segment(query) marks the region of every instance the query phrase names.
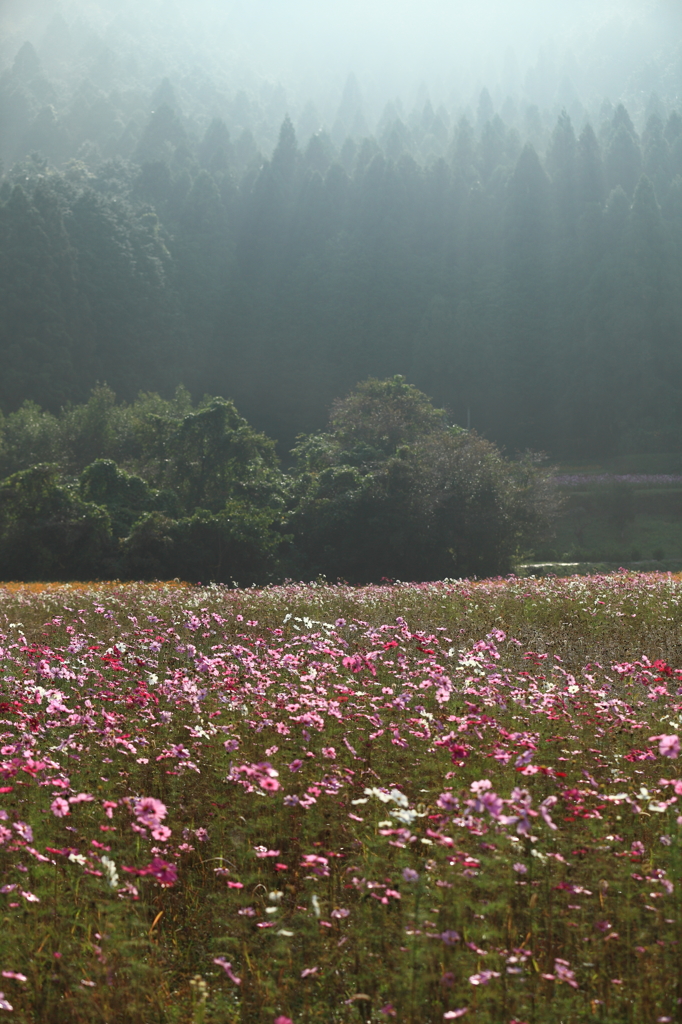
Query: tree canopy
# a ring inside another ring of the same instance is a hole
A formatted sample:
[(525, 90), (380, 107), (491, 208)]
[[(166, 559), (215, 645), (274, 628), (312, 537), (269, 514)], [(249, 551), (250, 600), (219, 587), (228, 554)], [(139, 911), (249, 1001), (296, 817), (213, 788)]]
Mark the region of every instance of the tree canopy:
[(291, 576), (342, 578), (356, 583), (390, 578), (423, 579), (508, 572), (527, 542), (549, 528), (558, 504), (547, 473), (528, 456), (509, 462), (491, 442), (450, 423), (422, 392), (399, 377), (366, 380), (333, 406), (328, 431), (299, 438), (290, 470), (282, 471), (272, 440), (254, 430), (229, 400), (207, 396), (196, 408), (181, 390), (171, 402), (146, 393), (130, 404), (118, 403), (111, 389), (98, 387), (84, 404), (66, 407), (56, 416), (29, 402), (0, 422), (0, 459), (6, 478), (0, 481), (0, 577), (30, 579), (65, 579), (83, 577), (183, 578), (192, 581), (261, 584)]

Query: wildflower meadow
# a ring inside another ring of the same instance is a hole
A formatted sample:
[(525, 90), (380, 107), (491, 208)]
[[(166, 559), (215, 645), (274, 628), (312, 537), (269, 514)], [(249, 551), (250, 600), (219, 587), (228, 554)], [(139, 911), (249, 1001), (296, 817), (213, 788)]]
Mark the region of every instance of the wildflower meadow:
[(682, 581), (669, 574), (619, 573), (608, 576), (402, 584), (356, 588), (318, 583), (249, 590), (167, 584), (14, 585), (0, 589), (0, 835), (1, 885), (0, 1017), (28, 1024), (173, 1024), (369, 1024), (426, 1024), (463, 1019), (469, 1024), (664, 1024), (682, 1021), (681, 904), (682, 774)]

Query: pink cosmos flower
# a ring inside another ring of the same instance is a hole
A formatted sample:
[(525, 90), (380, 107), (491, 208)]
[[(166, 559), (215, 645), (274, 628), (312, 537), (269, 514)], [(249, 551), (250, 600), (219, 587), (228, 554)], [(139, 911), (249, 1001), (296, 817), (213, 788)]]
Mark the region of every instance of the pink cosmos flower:
[(328, 858), (321, 856), (312, 854), (303, 856), (301, 866), (311, 871), (319, 877), (328, 877), (329, 873)]
[(675, 734), (671, 735), (661, 735), (659, 738), (659, 752), (661, 756), (665, 756), (671, 758), (676, 758), (680, 752), (680, 746), (679, 737)]
[(227, 975), (234, 984), (238, 986), (241, 985), (241, 978), (237, 977), (232, 970), (232, 965), (222, 957), (213, 958), (213, 963), (222, 967)]
[(283, 1015), (279, 1015), (279, 1016), (275, 1018), (273, 1024), (293, 1024), (292, 1019)]
[(154, 877), (157, 882), (164, 886), (173, 886), (177, 880), (177, 868), (175, 865), (168, 863), (155, 856), (152, 861), (147, 867), (145, 873)]
[(577, 990), (579, 984), (575, 980), (575, 972), (569, 969), (569, 962), (565, 960), (556, 958), (554, 964), (555, 976), (557, 981), (566, 983)]
[(320, 967), (316, 966), (311, 968), (305, 969), (302, 971), (300, 976), (302, 979), (313, 975), (317, 973)]
[(154, 857), (150, 864), (140, 869), (131, 867), (122, 866), (122, 870), (130, 874), (141, 876), (152, 876), (157, 882), (163, 886), (173, 886), (177, 880), (177, 867), (165, 861), (158, 857)]
[(158, 841), (166, 841), (172, 836), (172, 829), (162, 825), (156, 827), (151, 829), (151, 833), (153, 838)]
[(469, 1012), (469, 1008), (465, 1007), (450, 1011), (446, 1011), (443, 1016), (445, 1020), (454, 1020), (462, 1017)]
[(6, 999), (3, 992), (0, 992), (0, 1008), (9, 1012), (12, 1012), (13, 1008), (12, 1004)]
[(157, 826), (162, 823), (167, 814), (167, 808), (162, 802), (152, 797), (143, 797), (136, 800), (134, 804), (134, 812), (139, 822), (144, 825), (150, 826)]
[(57, 818), (62, 818), (70, 814), (68, 801), (61, 797), (58, 797), (52, 802), (51, 807), (52, 812)]

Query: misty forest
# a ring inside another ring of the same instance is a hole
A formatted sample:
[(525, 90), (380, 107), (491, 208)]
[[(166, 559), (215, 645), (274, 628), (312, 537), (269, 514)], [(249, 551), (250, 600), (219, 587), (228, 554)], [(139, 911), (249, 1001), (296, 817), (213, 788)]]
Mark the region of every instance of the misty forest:
[[(456, 5), (370, 4), (246, 3), (13, 3), (3, 6), (0, 54), (0, 298), (1, 317), (0, 576), (7, 578), (161, 577), (246, 583), (322, 574), (351, 581), (504, 573), (551, 541), (560, 500), (542, 452), (554, 464), (682, 465), (682, 19), (677, 4), (484, 4), (477, 16)], [(616, 547), (629, 536), (617, 513), (609, 520)]]

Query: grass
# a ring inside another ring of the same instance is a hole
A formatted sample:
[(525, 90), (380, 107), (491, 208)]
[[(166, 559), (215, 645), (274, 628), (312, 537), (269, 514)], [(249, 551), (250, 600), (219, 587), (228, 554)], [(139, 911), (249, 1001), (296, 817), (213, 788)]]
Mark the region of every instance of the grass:
[(524, 579), (356, 588), (310, 584), (249, 591), (164, 585), (7, 586), (0, 591), (0, 858), (2, 862), (1, 1011), (14, 1021), (245, 1024), (393, 1021), (417, 1024), (463, 1018), (476, 1024), (682, 1021), (679, 945), (682, 937), (678, 745), (682, 706), (682, 582), (670, 574), (621, 573), (603, 577)]

